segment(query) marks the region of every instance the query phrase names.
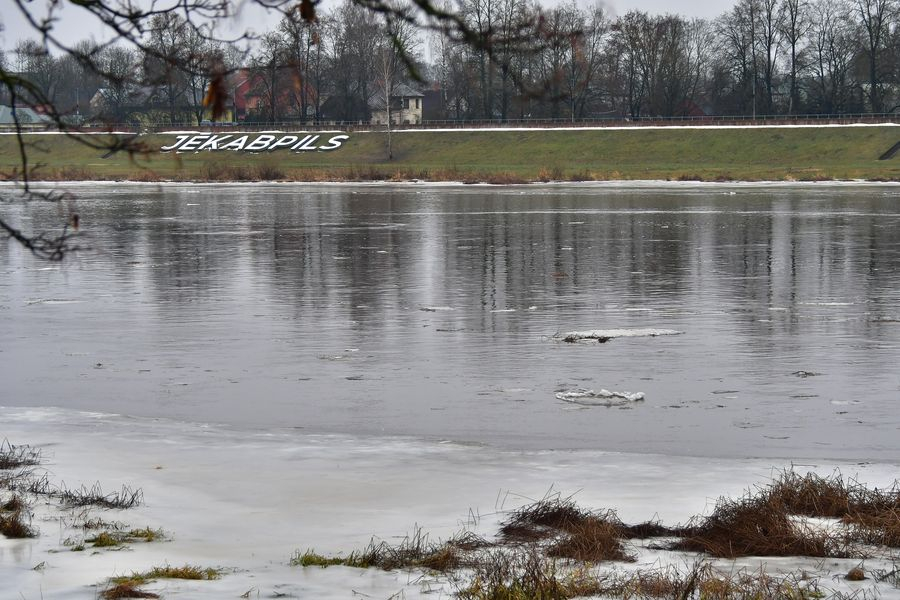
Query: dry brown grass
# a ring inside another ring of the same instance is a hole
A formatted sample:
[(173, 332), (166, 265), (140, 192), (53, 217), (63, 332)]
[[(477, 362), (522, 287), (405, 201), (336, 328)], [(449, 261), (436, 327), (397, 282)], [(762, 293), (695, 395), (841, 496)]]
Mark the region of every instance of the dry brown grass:
[(849, 526), (850, 536), (855, 540), (867, 544), (880, 545), (895, 548), (900, 548), (900, 509), (883, 509), (867, 513), (859, 512), (848, 515), (842, 520)]
[(764, 494), (755, 495), (749, 492), (744, 497), (737, 499), (720, 498), (712, 514), (685, 528), (685, 538), (673, 545), (674, 549), (706, 553), (716, 557), (733, 558), (744, 556), (777, 556), (850, 557), (855, 555), (845, 537), (791, 519), (792, 513), (778, 498)]
[(49, 494), (59, 496), (61, 502), (69, 506), (77, 507), (92, 506), (113, 509), (127, 509), (140, 505), (143, 501), (143, 493), (141, 489), (134, 490), (128, 486), (123, 486), (119, 491), (104, 493), (99, 483), (95, 483), (90, 489), (83, 485), (79, 488), (73, 489), (62, 488)]
[(571, 497), (562, 498), (559, 494), (553, 494), (533, 503), (520, 508), (513, 512), (502, 524), (500, 530), (501, 539), (506, 542), (531, 542), (549, 538), (554, 536), (561, 532), (568, 531), (581, 524), (590, 517), (591, 513), (580, 508)]
[(553, 542), (547, 549), (548, 556), (588, 562), (615, 561), (633, 561), (634, 557), (625, 550), (623, 540), (630, 537), (639, 537), (651, 531), (670, 531), (658, 524), (646, 523), (634, 526), (626, 526), (618, 518), (614, 511), (595, 513), (579, 508), (571, 497), (563, 498), (555, 493), (517, 510), (500, 526), (500, 538), (506, 543), (532, 543), (553, 538)]
[(457, 590), (457, 596), (463, 600), (566, 600), (573, 597), (598, 595), (604, 590), (601, 582), (586, 569), (565, 570), (559, 568), (558, 562), (548, 559), (533, 546), (523, 553), (511, 553), (498, 549), (487, 553), (475, 567), (470, 579)]
[(100, 598), (103, 600), (111, 600), (132, 599), (136, 598), (141, 599), (155, 599), (161, 597), (157, 594), (140, 590), (137, 584), (129, 582), (124, 582), (105, 589), (100, 592)]
[(805, 579), (803, 574), (790, 574), (778, 577), (771, 576), (763, 571), (722, 573), (707, 563), (697, 563), (685, 571), (672, 567), (625, 572), (596, 572), (582, 566), (570, 569), (533, 551), (512, 556), (502, 552), (491, 553), (475, 570), (471, 579), (459, 589), (458, 596), (464, 600), (566, 600), (577, 597), (621, 598), (625, 600), (646, 599), (686, 600), (692, 598), (703, 600), (804, 600), (824, 597), (816, 580)]
[(360, 568), (376, 567), (385, 570), (419, 568), (442, 572), (455, 570), (472, 565), (470, 553), (489, 544), (475, 534), (460, 534), (446, 542), (432, 543), (420, 528), (416, 528), (412, 535), (406, 536), (397, 544), (390, 544), (384, 541), (371, 540), (368, 546), (361, 550), (352, 552), (345, 557), (328, 557), (309, 550), (303, 553), (298, 552), (290, 560), (290, 565), (307, 567), (314, 566), (324, 567), (335, 566), (346, 566)]
[[(720, 499), (713, 514), (682, 531), (686, 538), (676, 548), (707, 552), (716, 556), (731, 557), (746, 555), (777, 556), (801, 555), (825, 557), (845, 557), (859, 555), (859, 550), (852, 547), (854, 542), (900, 548), (900, 490), (897, 483), (887, 489), (869, 488), (855, 479), (845, 479), (838, 473), (825, 477), (812, 473), (802, 475), (785, 470), (772, 484), (757, 488), (738, 500)], [(847, 527), (842, 531), (827, 531), (799, 521), (794, 516), (840, 519)]]
[(14, 445), (5, 439), (0, 444), (0, 470), (8, 470), (31, 466), (36, 466), (40, 464), (42, 457), (40, 449), (34, 448), (27, 445)]
[(621, 527), (614, 522), (593, 516), (589, 516), (580, 522), (570, 524), (562, 538), (554, 542), (547, 550), (548, 556), (558, 558), (566, 558), (583, 562), (592, 562), (613, 561), (632, 562), (636, 558), (626, 552), (622, 543), (622, 534)]
[(620, 524), (621, 536), (627, 539), (643, 539), (661, 537), (681, 537), (684, 533), (683, 528), (677, 527), (670, 527), (662, 525), (659, 521), (646, 521), (646, 522), (630, 525)]
[[(812, 473), (801, 475), (792, 471), (785, 471), (771, 484), (756, 488), (737, 500), (723, 498), (718, 501), (713, 514), (706, 518), (697, 520), (679, 532), (686, 538), (673, 546), (678, 549), (709, 553), (714, 556), (731, 558), (748, 555), (775, 556), (850, 557), (859, 555), (860, 551), (853, 547), (853, 542), (900, 547), (900, 493), (896, 483), (888, 489), (871, 489), (854, 479), (844, 479), (839, 472), (827, 477)], [(843, 531), (828, 531), (797, 520), (794, 516), (840, 519), (849, 527)]]
[(21, 497), (22, 496), (14, 495), (0, 505), (0, 511), (5, 512), (15, 512), (19, 511), (24, 510), (27, 506), (25, 502)]
[(845, 481), (839, 473), (826, 477), (811, 473), (804, 475), (791, 471), (784, 471), (772, 484), (763, 490), (764, 493), (781, 504), (792, 514), (814, 517), (839, 518), (851, 512), (851, 507), (865, 501), (870, 492), (853, 480)]
[(254, 181), (281, 181), (287, 179), (285, 171), (272, 165), (264, 163), (256, 166), (244, 165), (230, 165), (218, 162), (210, 162), (202, 165), (199, 172), (201, 180), (212, 181), (235, 181), (239, 182)]
[(153, 567), (153, 568), (145, 572), (133, 572), (127, 576), (112, 577), (109, 582), (114, 585), (125, 585), (140, 586), (157, 579), (169, 579), (202, 580), (207, 581), (220, 579), (222, 570), (211, 568), (204, 568), (192, 565), (186, 565), (178, 567), (168, 565)]
[(12, 512), (0, 513), (0, 533), (6, 537), (15, 539), (35, 537), (36, 533), (26, 521), (26, 510), (17, 510)]
[[(655, 520), (626, 526), (613, 511), (588, 511), (578, 506), (571, 498), (554, 494), (513, 511), (500, 526), (498, 542), (490, 543), (469, 533), (444, 544), (430, 545), (420, 531), (397, 546), (371, 543), (367, 549), (344, 558), (328, 558), (309, 552), (294, 558), (293, 564), (329, 566), (335, 564), (362, 567), (433, 569), (449, 573), (462, 600), (564, 600), (580, 596), (717, 600), (803, 600), (824, 597), (818, 588), (818, 579), (801, 574), (771, 576), (762, 571), (722, 573), (704, 561), (687, 571), (675, 568), (599, 573), (593, 565), (604, 561), (625, 562), (633, 560), (624, 541), (630, 538), (681, 537), (668, 548), (732, 559), (744, 556), (799, 556), (839, 558), (860, 557), (867, 548), (859, 544), (900, 544), (900, 512), (897, 507), (897, 484), (887, 490), (870, 489), (854, 480), (786, 472), (769, 485), (755, 487), (736, 499), (720, 498), (710, 516), (694, 519), (685, 526), (669, 527)], [(900, 569), (870, 575), (877, 581), (900, 581)], [(860, 568), (847, 574), (850, 579), (867, 576)], [(812, 517), (832, 519), (831, 523), (815, 523)]]

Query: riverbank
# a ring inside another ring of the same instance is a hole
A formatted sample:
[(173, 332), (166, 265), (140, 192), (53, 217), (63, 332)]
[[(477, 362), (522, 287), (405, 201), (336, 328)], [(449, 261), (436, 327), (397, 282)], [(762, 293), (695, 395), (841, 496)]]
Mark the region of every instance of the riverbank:
[[(156, 579), (140, 589), (169, 598), (288, 597), (345, 598), (452, 597), (456, 584), (433, 572), (291, 565), (291, 558), (311, 549), (335, 557), (366, 546), (372, 538), (395, 544), (418, 528), (443, 541), (463, 529), (490, 539), (512, 511), (554, 491), (596, 510), (613, 508), (627, 524), (653, 520), (669, 525), (683, 523), (693, 515), (710, 514), (717, 496), (739, 497), (750, 486), (766, 483), (790, 462), (764, 459), (714, 459), (596, 452), (508, 452), (492, 448), (400, 438), (311, 435), (289, 430), (258, 431), (203, 424), (54, 409), (1, 408), (2, 434), (14, 444), (29, 444), (39, 451), (51, 485), (65, 484), (69, 490), (97, 483), (106, 492), (116, 492), (124, 485), (142, 491), (142, 504), (129, 509), (64, 508), (56, 497), (30, 497), (38, 536), (30, 539), (0, 539), (0, 596), (67, 600), (93, 598), (114, 577), (185, 565), (216, 570), (215, 580)], [(789, 557), (706, 559), (725, 573), (764, 572), (777, 577), (805, 572), (806, 583), (816, 579), (823, 595), (877, 593), (881, 598), (900, 599), (900, 589), (885, 581), (844, 581), (842, 577), (861, 562), (857, 558), (828, 559)], [(603, 568), (630, 571), (672, 568), (691, 569), (697, 554), (653, 548), (652, 540), (635, 540), (627, 545), (636, 562), (604, 564)], [(813, 471), (829, 476), (835, 468), (872, 486), (889, 486), (896, 474), (896, 465), (825, 462), (794, 467), (799, 472)], [(112, 532), (138, 529), (158, 532), (157, 538), (104, 546), (87, 541), (98, 534), (89, 524), (104, 523)], [(866, 573), (893, 568), (890, 560), (867, 559)]]
[[(215, 182), (220, 181), (397, 181), (408, 180), (513, 183), (560, 181), (648, 180), (693, 181), (816, 181), (839, 180), (900, 181), (900, 157), (879, 160), (900, 138), (900, 126), (890, 125), (626, 128), (546, 130), (399, 131), (392, 134), (394, 160), (388, 160), (385, 132), (354, 132), (337, 150), (294, 153), (283, 149), (264, 153), (221, 151), (162, 153), (159, 148), (175, 143), (176, 133), (138, 136), (145, 152), (132, 156), (122, 153), (106, 157), (103, 151), (84, 146), (75, 139), (59, 135), (26, 134), (32, 179), (53, 181), (102, 180)], [(9, 179), (22, 170), (15, 135), (0, 135), (0, 171)], [(107, 136), (89, 136), (93, 142)]]

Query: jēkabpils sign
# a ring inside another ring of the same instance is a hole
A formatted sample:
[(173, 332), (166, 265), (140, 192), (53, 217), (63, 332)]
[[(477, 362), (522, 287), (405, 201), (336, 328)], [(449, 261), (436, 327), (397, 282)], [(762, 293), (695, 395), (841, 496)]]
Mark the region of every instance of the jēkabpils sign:
[(279, 150), (288, 150), (296, 153), (314, 151), (330, 151), (338, 149), (351, 136), (344, 134), (332, 135), (328, 137), (318, 134), (255, 134), (232, 133), (230, 134), (181, 134), (176, 136), (175, 143), (159, 148), (163, 152), (177, 152), (228, 151), (258, 153)]

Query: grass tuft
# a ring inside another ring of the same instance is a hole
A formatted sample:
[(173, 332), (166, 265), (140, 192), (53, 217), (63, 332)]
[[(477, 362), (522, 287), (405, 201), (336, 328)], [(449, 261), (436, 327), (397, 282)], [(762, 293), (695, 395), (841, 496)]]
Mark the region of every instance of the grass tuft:
[(129, 582), (125, 582), (110, 587), (100, 592), (100, 599), (105, 600), (138, 599), (156, 599), (161, 597), (157, 594), (140, 590), (138, 586)]
[(328, 557), (318, 554), (311, 550), (308, 550), (302, 554), (298, 552), (290, 560), (290, 566), (297, 566), (308, 567), (315, 566), (323, 568), (330, 566), (345, 565), (346, 559), (337, 557)]
[(6, 513), (0, 513), (0, 533), (8, 538), (17, 539), (36, 537), (36, 533), (29, 524), (25, 520), (25, 516), (26, 511), (24, 509)]
[(418, 568), (442, 572), (458, 569), (467, 565), (466, 552), (485, 547), (488, 543), (478, 536), (461, 534), (444, 543), (432, 543), (420, 528), (416, 528), (412, 535), (406, 537), (397, 545), (371, 540), (368, 546), (361, 550), (352, 552), (345, 557), (326, 557), (310, 549), (303, 553), (297, 552), (290, 560), (290, 565), (303, 567), (316, 566), (324, 568), (331, 566), (345, 566), (365, 569), (374, 567), (386, 570)]
[(95, 536), (96, 537), (86, 539), (85, 542), (92, 544), (92, 546), (96, 548), (115, 547), (123, 545), (123, 541), (118, 537), (108, 532), (104, 531)]
[(563, 498), (558, 494), (549, 495), (538, 501), (514, 511), (508, 519), (501, 525), (500, 535), (503, 540), (509, 542), (531, 542), (553, 537), (558, 531), (568, 531), (581, 524), (590, 517), (590, 513), (578, 507), (571, 497)]
[(844, 516), (843, 521), (849, 526), (850, 536), (855, 540), (866, 544), (879, 545), (894, 548), (900, 548), (900, 508), (893, 508), (889, 509), (877, 509), (867, 513), (859, 512)]
[(0, 504), (0, 511), (5, 512), (16, 512), (24, 510), (27, 506), (24, 500), (22, 500), (21, 496), (13, 495), (10, 499)]
[(548, 556), (558, 558), (566, 558), (578, 561), (595, 563), (605, 561), (612, 561), (633, 562), (635, 558), (624, 550), (622, 542), (622, 531), (620, 526), (613, 521), (598, 517), (590, 516), (579, 522), (570, 524), (566, 531), (566, 535), (552, 544), (547, 550)]
[(31, 466), (36, 466), (40, 464), (42, 458), (40, 449), (34, 448), (27, 445), (14, 445), (5, 439), (0, 444), (0, 470), (8, 470)]
[[(840, 558), (858, 556), (860, 552), (852, 547), (853, 542), (900, 548), (900, 492), (896, 483), (887, 490), (871, 489), (853, 479), (846, 480), (838, 473), (825, 477), (812, 473), (802, 475), (786, 470), (773, 483), (748, 492), (738, 500), (720, 498), (712, 515), (683, 529), (684, 540), (674, 545), (676, 549), (705, 552), (717, 557), (734, 558), (740, 556), (804, 556)], [(796, 516), (819, 518), (840, 519), (848, 528), (838, 532), (824, 530), (798, 520)]]
[(143, 501), (143, 493), (141, 489), (134, 490), (127, 486), (123, 486), (119, 492), (104, 493), (99, 483), (95, 483), (90, 489), (83, 485), (77, 489), (69, 489), (63, 488), (57, 492), (62, 503), (74, 507), (93, 506), (111, 509), (128, 509), (140, 505)]
[(127, 584), (138, 586), (143, 585), (157, 579), (213, 580), (221, 578), (222, 570), (211, 568), (203, 568), (191, 565), (186, 565), (179, 567), (173, 567), (169, 565), (164, 566), (154, 567), (148, 571), (144, 572), (133, 572), (128, 576), (112, 577), (109, 582), (116, 585)]
[(148, 527), (141, 529), (132, 529), (124, 531), (114, 529), (102, 531), (93, 537), (85, 539), (85, 543), (91, 544), (94, 548), (113, 547), (117, 547), (130, 543), (140, 541), (150, 543), (164, 538), (163, 530), (155, 530)]
[(720, 497), (712, 514), (687, 527), (685, 539), (672, 545), (674, 549), (706, 553), (716, 557), (733, 558), (744, 556), (800, 556), (845, 558), (854, 556), (847, 538), (792, 519), (792, 515), (787, 506), (777, 497), (766, 494), (755, 495), (749, 492), (737, 500)]
[(773, 577), (762, 571), (722, 573), (707, 563), (696, 563), (685, 573), (673, 567), (626, 572), (595, 573), (585, 567), (567, 568), (532, 551), (515, 557), (501, 552), (491, 554), (487, 561), (477, 568), (471, 580), (457, 594), (463, 600), (567, 600), (571, 598), (590, 596), (630, 599), (676, 599), (698, 598), (702, 600), (809, 600), (825, 596), (818, 589), (816, 581), (806, 581), (800, 576), (792, 575)]
[(587, 569), (577, 569), (570, 571), (560, 570), (558, 563), (543, 556), (533, 545), (524, 553), (509, 553), (499, 550), (489, 552), (475, 568), (470, 581), (458, 591), (457, 595), (462, 600), (564, 600), (578, 596), (592, 596), (600, 594), (602, 590), (599, 580), (591, 576)]

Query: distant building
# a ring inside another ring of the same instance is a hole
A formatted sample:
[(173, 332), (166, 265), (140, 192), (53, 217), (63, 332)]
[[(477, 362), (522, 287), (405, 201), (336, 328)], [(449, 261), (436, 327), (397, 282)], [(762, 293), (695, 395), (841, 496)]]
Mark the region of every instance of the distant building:
[(52, 119), (45, 115), (41, 114), (30, 108), (24, 107), (15, 107), (15, 119), (13, 113), (13, 108), (9, 106), (0, 105), (0, 125), (14, 125), (17, 119), (20, 125), (42, 125), (49, 126), (53, 124)]
[[(391, 105), (390, 114), (392, 123), (398, 125), (421, 124), (423, 120), (423, 106), (424, 95), (405, 84), (399, 84), (391, 96)], [(386, 125), (388, 112), (384, 106), (384, 101), (376, 94), (370, 99), (370, 107), (372, 111), (371, 123), (375, 125)]]
[[(100, 87), (90, 100), (89, 105), (95, 119), (108, 122), (146, 121), (153, 122), (155, 113), (165, 112), (167, 108), (163, 98), (161, 88), (152, 86), (143, 86), (130, 85), (117, 87)], [(179, 110), (184, 111), (186, 107), (178, 106)]]

